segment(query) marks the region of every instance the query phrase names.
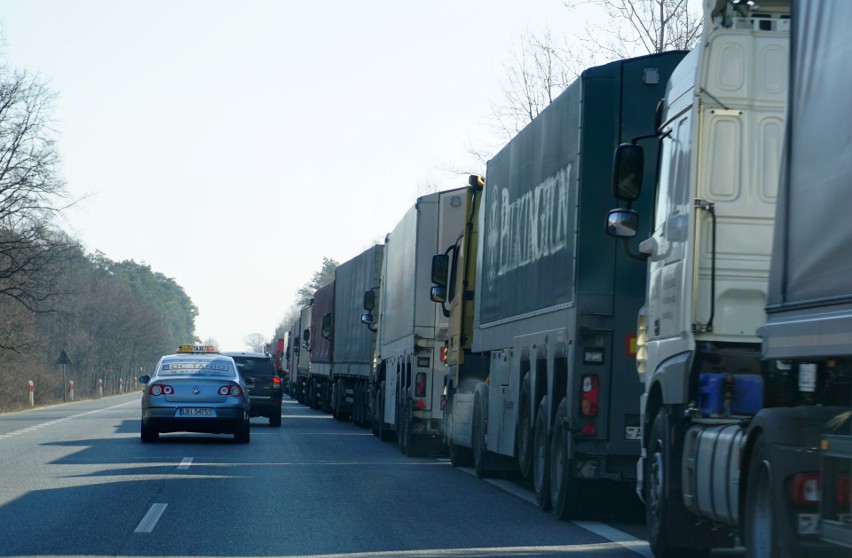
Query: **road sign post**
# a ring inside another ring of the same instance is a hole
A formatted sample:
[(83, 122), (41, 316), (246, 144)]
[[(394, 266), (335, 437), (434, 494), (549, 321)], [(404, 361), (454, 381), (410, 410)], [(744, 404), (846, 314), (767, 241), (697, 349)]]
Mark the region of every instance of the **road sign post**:
[[(71, 360), (67, 354), (64, 348), (63, 348), (55, 364), (62, 366), (63, 378), (63, 400), (67, 402), (68, 398), (68, 385), (66, 377), (66, 365), (72, 364)], [(73, 395), (72, 398), (73, 401)]]

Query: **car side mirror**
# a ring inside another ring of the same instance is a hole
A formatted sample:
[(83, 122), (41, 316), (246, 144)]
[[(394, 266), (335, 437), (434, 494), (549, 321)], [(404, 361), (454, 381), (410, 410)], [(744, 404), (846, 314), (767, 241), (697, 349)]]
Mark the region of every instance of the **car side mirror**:
[(143, 375), (138, 378), (140, 383), (145, 384), (149, 383), (151, 378), (150, 377), (149, 375)]

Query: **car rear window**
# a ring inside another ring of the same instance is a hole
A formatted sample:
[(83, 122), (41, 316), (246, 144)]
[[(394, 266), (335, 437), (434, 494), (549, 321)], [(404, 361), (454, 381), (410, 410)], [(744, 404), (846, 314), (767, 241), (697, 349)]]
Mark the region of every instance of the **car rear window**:
[(229, 360), (221, 359), (213, 360), (188, 357), (179, 358), (164, 360), (161, 364), (158, 374), (162, 376), (177, 375), (188, 375), (232, 377), (236, 374)]
[(240, 373), (244, 375), (259, 376), (273, 377), (276, 373), (271, 359), (262, 357), (247, 357), (233, 356), (234, 360)]

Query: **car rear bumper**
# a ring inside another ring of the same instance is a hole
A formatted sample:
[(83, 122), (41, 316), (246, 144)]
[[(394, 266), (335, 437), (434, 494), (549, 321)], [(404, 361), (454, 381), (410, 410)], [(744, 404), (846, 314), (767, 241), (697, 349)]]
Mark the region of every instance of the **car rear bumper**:
[(217, 417), (175, 417), (176, 409), (172, 408), (149, 408), (143, 413), (142, 420), (147, 428), (153, 429), (159, 432), (175, 432), (179, 431), (209, 433), (235, 433), (243, 426), (249, 417), (248, 410), (240, 408), (215, 408)]
[(270, 417), (275, 414), (279, 414), (280, 415), (282, 403), (282, 397), (272, 397), (252, 396), (250, 399), (250, 416), (255, 417), (259, 416)]

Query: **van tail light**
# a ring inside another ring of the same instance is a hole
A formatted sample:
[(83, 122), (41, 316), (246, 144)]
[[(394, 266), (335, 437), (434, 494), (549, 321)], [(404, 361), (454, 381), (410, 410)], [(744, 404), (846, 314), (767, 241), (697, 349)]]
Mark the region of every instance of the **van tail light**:
[(172, 386), (167, 385), (163, 384), (154, 384), (149, 387), (149, 394), (153, 396), (166, 395), (170, 395), (174, 394), (174, 390)]
[(281, 378), (277, 376), (276, 376), (274, 377), (273, 378), (273, 390), (280, 390), (281, 388)]
[(448, 349), (446, 344), (440, 347), (440, 359), (445, 365), (447, 362), (447, 357)]
[(820, 500), (820, 481), (818, 473), (800, 473), (793, 476), (792, 489), (792, 498), (794, 503), (799, 505), (814, 506), (818, 505)]
[(415, 380), (415, 397), (421, 398), (426, 396), (426, 374), (422, 372), (417, 373)]
[(221, 387), (220, 387), (218, 391), (219, 395), (228, 396), (238, 397), (242, 395), (242, 388), (238, 385), (226, 385)]
[(598, 415), (599, 389), (599, 377), (596, 375), (585, 375), (582, 377), (581, 404), (580, 408), (582, 416), (594, 417)]

